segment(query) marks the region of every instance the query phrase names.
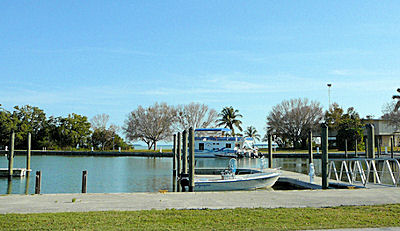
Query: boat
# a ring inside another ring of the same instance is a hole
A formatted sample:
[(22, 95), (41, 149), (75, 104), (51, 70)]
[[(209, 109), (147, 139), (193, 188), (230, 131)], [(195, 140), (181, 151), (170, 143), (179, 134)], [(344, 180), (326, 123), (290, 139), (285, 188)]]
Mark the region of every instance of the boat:
[(230, 158), (245, 157), (258, 157), (258, 149), (254, 145), (254, 139), (250, 137), (232, 136), (227, 135), (232, 131), (227, 128), (200, 128), (195, 130), (195, 157), (226, 157)]
[[(230, 164), (237, 159), (231, 159), (229, 168), (222, 171), (215, 169), (196, 169), (195, 187), (195, 191), (225, 191), (248, 190), (253, 190), (267, 188), (271, 188), (275, 183), (278, 179), (281, 173), (274, 169), (237, 169), (231, 166), (237, 164)], [(219, 172), (221, 174), (215, 174)]]

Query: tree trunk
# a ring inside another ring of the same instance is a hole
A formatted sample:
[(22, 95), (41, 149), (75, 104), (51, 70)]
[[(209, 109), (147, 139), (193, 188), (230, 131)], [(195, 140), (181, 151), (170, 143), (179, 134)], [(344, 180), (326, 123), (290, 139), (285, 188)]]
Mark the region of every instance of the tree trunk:
[(156, 142), (158, 141), (155, 141), (153, 142), (154, 146), (154, 151), (155, 151), (157, 147)]

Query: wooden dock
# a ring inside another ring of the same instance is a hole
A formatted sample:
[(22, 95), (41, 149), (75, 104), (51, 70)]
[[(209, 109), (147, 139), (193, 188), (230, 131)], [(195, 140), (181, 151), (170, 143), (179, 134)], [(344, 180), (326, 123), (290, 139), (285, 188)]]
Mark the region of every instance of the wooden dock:
[[(11, 176), (16, 177), (21, 177), (26, 176), (26, 173), (31, 171), (31, 169), (21, 168), (13, 168), (13, 175)], [(9, 172), (8, 168), (0, 168), (0, 177), (7, 177), (9, 176)]]

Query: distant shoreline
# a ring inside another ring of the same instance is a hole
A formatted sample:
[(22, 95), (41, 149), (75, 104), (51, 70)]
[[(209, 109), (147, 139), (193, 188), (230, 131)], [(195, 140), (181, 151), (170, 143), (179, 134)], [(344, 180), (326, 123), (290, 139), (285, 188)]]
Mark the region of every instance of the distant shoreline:
[[(31, 153), (32, 156), (40, 155), (44, 155), (67, 156), (100, 156), (109, 157), (116, 156), (120, 157), (125, 156), (150, 157), (173, 157), (172, 152), (143, 152), (139, 151), (135, 152), (129, 152), (107, 151), (71, 151), (49, 150), (45, 151), (39, 150), (32, 150)], [(26, 155), (27, 151), (25, 150), (16, 150), (14, 155)], [(0, 150), (0, 154), (4, 155), (8, 153), (8, 151), (2, 150)]]

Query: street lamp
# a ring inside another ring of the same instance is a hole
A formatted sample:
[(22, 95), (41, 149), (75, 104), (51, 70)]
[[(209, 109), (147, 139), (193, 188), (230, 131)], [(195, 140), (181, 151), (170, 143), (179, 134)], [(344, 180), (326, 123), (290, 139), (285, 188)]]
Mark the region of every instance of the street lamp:
[(331, 102), (330, 95), (330, 89), (332, 85), (333, 84), (329, 83), (327, 84), (328, 88), (328, 101), (329, 99), (328, 103), (329, 101), (328, 107), (328, 111), (330, 108), (330, 104), (331, 106), (330, 100)]

